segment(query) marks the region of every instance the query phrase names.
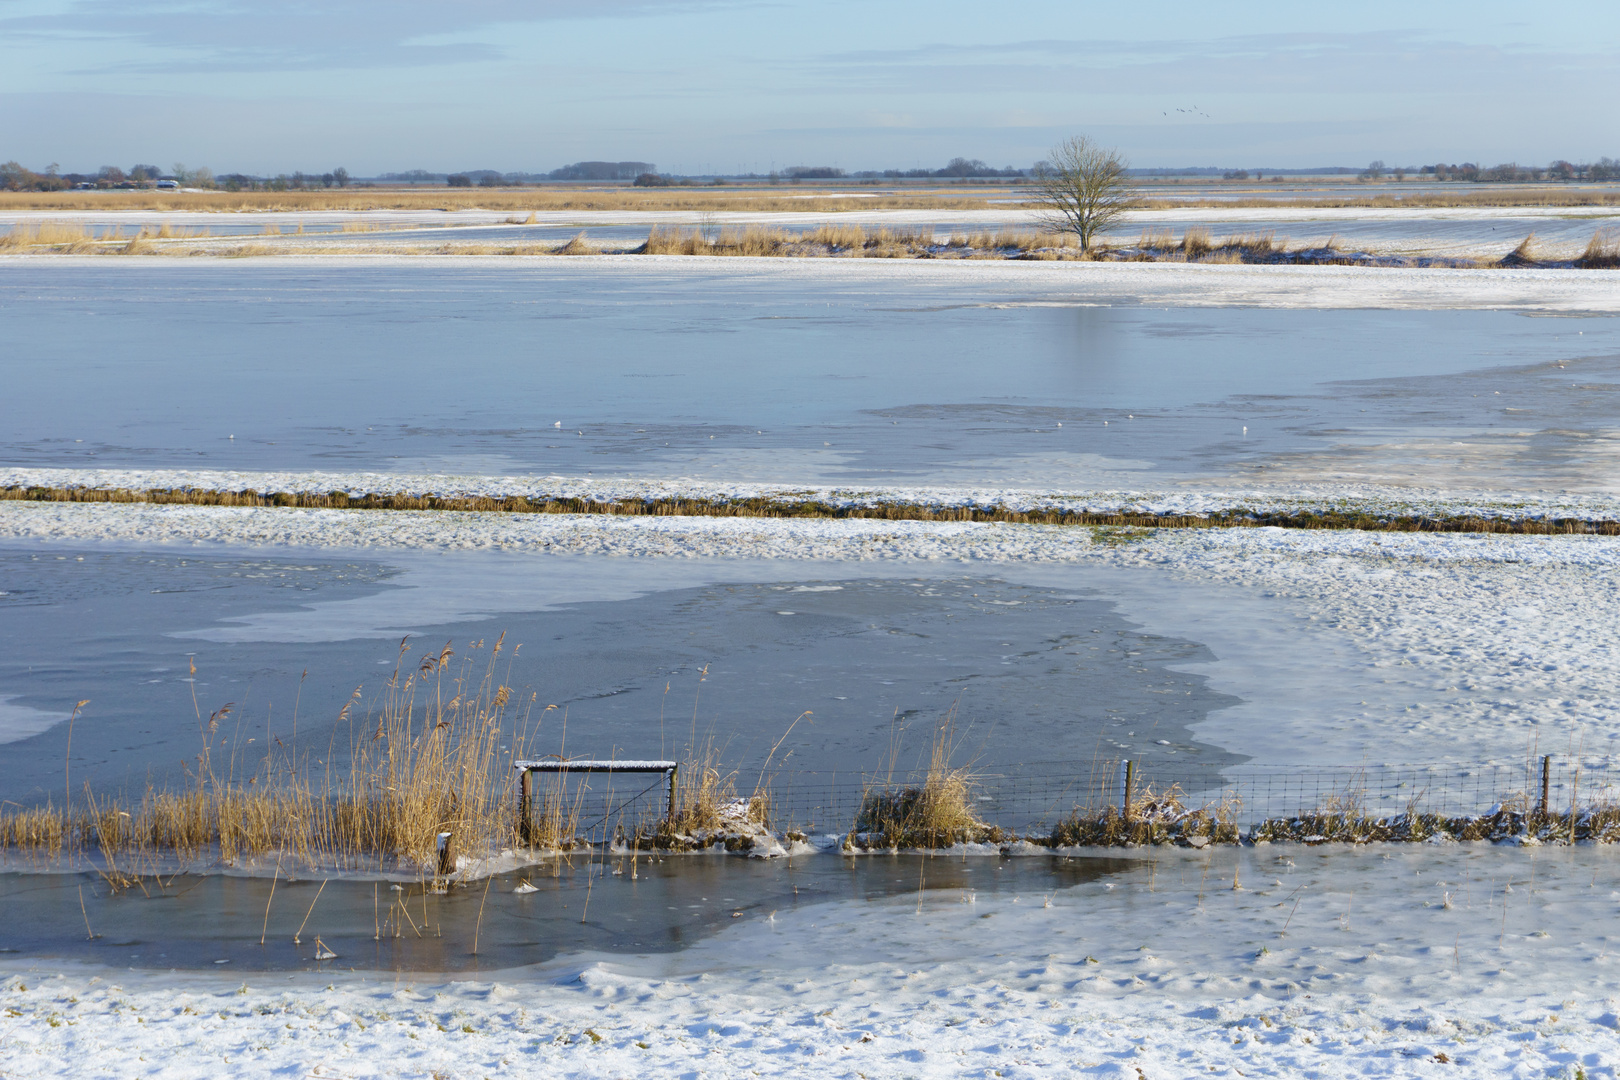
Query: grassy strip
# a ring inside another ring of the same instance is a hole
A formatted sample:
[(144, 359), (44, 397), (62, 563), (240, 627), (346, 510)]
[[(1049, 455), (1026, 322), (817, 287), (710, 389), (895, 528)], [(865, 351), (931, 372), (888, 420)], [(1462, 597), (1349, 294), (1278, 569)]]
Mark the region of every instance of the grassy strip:
[(424, 511), (627, 516), (659, 516), (1006, 523), (1144, 529), (1177, 529), (1253, 527), (1394, 532), (1479, 533), (1514, 535), (1620, 535), (1620, 520), (1578, 518), (1500, 518), (1471, 515), (1423, 515), (1355, 510), (1258, 511), (1237, 507), (1206, 514), (1161, 514), (1125, 511), (1019, 510), (997, 505), (935, 505), (896, 501), (841, 503), (785, 495), (739, 498), (675, 497), (611, 500), (575, 497), (541, 498), (481, 496), (454, 497), (403, 494), (229, 491), (181, 488), (123, 489), (13, 485), (0, 489), (0, 500), (51, 503), (187, 505), (233, 507), (277, 507), (379, 511)]
[[(1188, 227), (1178, 239), (1171, 231), (1144, 232), (1136, 242), (1103, 241), (1082, 252), (1072, 234), (1012, 229), (951, 234), (942, 241), (931, 226), (903, 229), (826, 224), (796, 232), (772, 226), (708, 227), (690, 230), (655, 225), (639, 247), (612, 249), (618, 253), (697, 256), (1196, 263), (1210, 265), (1320, 265), (1395, 268), (1547, 268), (1612, 269), (1620, 266), (1620, 232), (1599, 227), (1580, 256), (1560, 259), (1538, 259), (1533, 252), (1533, 233), (1503, 258), (1372, 253), (1342, 250), (1337, 237), (1296, 247), (1271, 232), (1233, 234), (1216, 240), (1204, 226)], [(79, 223), (46, 222), (16, 226), (0, 237), (0, 252), (240, 257), (280, 255), (367, 254), (478, 256), (573, 256), (605, 253), (580, 233), (565, 242), (405, 242), (389, 245), (335, 244), (306, 239), (301, 225), (291, 239), (283, 239), (279, 226), (267, 225), (259, 237), (209, 237), (207, 229), (144, 228), (127, 241), (119, 229), (99, 235)], [(350, 221), (341, 226), (342, 233), (372, 233), (378, 230), (369, 223)]]

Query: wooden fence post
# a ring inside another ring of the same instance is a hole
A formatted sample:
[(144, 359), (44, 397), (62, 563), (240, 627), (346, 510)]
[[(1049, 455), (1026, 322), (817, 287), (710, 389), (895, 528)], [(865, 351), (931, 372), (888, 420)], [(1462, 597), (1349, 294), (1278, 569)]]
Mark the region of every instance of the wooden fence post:
[(1124, 820), (1128, 822), (1130, 818), (1130, 805), (1132, 790), (1134, 785), (1135, 763), (1131, 760), (1127, 760), (1122, 763), (1123, 780), (1121, 813)]
[(1549, 805), (1550, 771), (1551, 754), (1543, 757), (1542, 765), (1541, 788), (1539, 807), (1539, 817), (1544, 820), (1548, 816)]
[(449, 832), (440, 832), (438, 836), (438, 877), (447, 879), (455, 872), (455, 858), (453, 840), (453, 834)]
[(531, 772), (524, 768), (520, 773), (519, 837), (521, 843), (528, 847), (533, 847), (533, 828), (531, 814)]

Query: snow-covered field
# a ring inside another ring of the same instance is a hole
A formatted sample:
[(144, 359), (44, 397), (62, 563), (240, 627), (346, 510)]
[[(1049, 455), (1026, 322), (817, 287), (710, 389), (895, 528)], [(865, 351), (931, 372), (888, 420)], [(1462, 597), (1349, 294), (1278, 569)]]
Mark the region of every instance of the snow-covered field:
[(365, 1077), (630, 1076), (1030, 1077), (1078, 1075), (1140, 1080), (1203, 1076), (1614, 1077), (1620, 1064), (1620, 956), (1615, 951), (1616, 865), (1611, 851), (1589, 848), (1521, 852), (1471, 845), (1411, 850), (1278, 849), (1166, 854), (1101, 880), (1044, 893), (982, 894), (953, 888), (876, 901), (838, 901), (748, 917), (674, 954), (572, 956), (541, 967), (464, 979), (346, 972), (340, 958), (312, 973), (167, 973), (4, 962), (0, 1006), (0, 1070), (9, 1077)]
[(656, 480), (643, 478), (467, 474), (454, 475), (370, 472), (278, 472), (178, 469), (0, 468), (0, 487), (80, 488), (143, 491), (152, 489), (307, 494), (347, 493), (352, 496), (387, 494), (465, 498), (585, 499), (595, 501), (776, 499), (789, 502), (823, 502), (837, 507), (891, 503), (927, 506), (975, 506), (1013, 511), (1118, 512), (1163, 515), (1200, 515), (1239, 510), (1268, 514), (1356, 511), (1396, 516), (1471, 517), (1506, 520), (1575, 519), (1588, 521), (1620, 518), (1620, 496), (1588, 493), (1534, 493), (1389, 486), (1304, 479), (1221, 489), (1208, 485), (1178, 490), (1063, 491), (1014, 487), (930, 486), (851, 488), (715, 480), (695, 477)]
[[(581, 230), (610, 246), (642, 240), (651, 227), (749, 227), (801, 229), (832, 222), (874, 229), (932, 229), (941, 238), (957, 231), (1037, 228), (1040, 212), (1008, 206), (979, 210), (934, 209), (815, 212), (749, 211), (540, 211), (529, 223), (527, 213), (479, 210), (261, 211), (233, 212), (119, 210), (9, 211), (0, 214), (0, 227), (58, 221), (101, 229), (120, 228), (131, 234), (146, 226), (210, 231), (216, 235), (252, 235), (271, 225), (282, 232), (273, 243), (290, 251), (302, 244), (343, 242), (366, 246), (438, 242), (452, 229), (457, 239), (547, 237), (564, 230)], [(1499, 257), (1530, 233), (1536, 233), (1543, 258), (1571, 258), (1582, 250), (1595, 230), (1620, 227), (1620, 211), (1606, 206), (1538, 207), (1296, 207), (1281, 199), (1273, 206), (1143, 209), (1128, 214), (1108, 234), (1114, 241), (1129, 241), (1142, 231), (1204, 227), (1218, 233), (1273, 232), (1299, 246), (1337, 235), (1345, 246), (1379, 254), (1423, 254), (1465, 257)], [(377, 231), (345, 234), (336, 231), (357, 221)], [(406, 229), (426, 235), (401, 236)], [(307, 235), (289, 235), (301, 227)]]

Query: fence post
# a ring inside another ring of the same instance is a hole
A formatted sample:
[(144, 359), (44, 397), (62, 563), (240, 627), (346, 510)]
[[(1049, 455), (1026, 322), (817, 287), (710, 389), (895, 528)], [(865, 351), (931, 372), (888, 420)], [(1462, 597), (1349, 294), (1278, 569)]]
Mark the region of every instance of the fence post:
[(533, 847), (533, 830), (531, 814), (531, 773), (527, 768), (520, 770), (519, 840), (524, 846)]
[(1130, 802), (1132, 790), (1134, 784), (1135, 762), (1127, 759), (1123, 762), (1121, 767), (1123, 780), (1122, 785), (1122, 795), (1121, 812), (1122, 818), (1126, 821), (1130, 821)]
[(1544, 820), (1548, 816), (1549, 804), (1550, 770), (1551, 755), (1545, 755), (1542, 762), (1541, 789), (1539, 808), (1539, 817)]
[(668, 793), (667, 820), (673, 825), (676, 807), (678, 764), (669, 770), (668, 779)]
[(454, 873), (456, 865), (452, 832), (440, 832), (438, 836), (438, 877), (447, 879)]

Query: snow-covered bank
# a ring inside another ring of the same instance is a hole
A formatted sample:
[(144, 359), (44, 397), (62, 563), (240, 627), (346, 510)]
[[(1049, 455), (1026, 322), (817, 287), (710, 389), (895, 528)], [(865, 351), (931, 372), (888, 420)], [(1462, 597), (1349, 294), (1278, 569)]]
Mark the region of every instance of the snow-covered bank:
[(1126, 872), (1045, 895), (941, 890), (881, 901), (837, 901), (747, 918), (677, 953), (634, 957), (585, 955), (471, 981), (352, 973), (318, 968), (305, 975), (148, 973), (7, 960), (0, 990), (0, 1063), (8, 1076), (276, 1076), (654, 1075), (1003, 1076), (1084, 1075), (1128, 1079), (1202, 1076), (1396, 1076), (1531, 1077), (1614, 1077), (1620, 1057), (1620, 956), (1614, 955), (1615, 860), (1596, 848), (1532, 855), (1480, 846), (1460, 850), (1173, 853)]
[(0, 467), (0, 488), (36, 488), (142, 492), (150, 490), (325, 495), (340, 491), (351, 497), (401, 495), (447, 499), (586, 500), (594, 503), (769, 500), (792, 504), (820, 503), (831, 507), (912, 506), (927, 508), (971, 507), (1019, 512), (1116, 513), (1201, 516), (1228, 513), (1268, 515), (1363, 513), (1380, 517), (1469, 518), (1508, 521), (1571, 519), (1587, 521), (1620, 519), (1620, 496), (1592, 493), (1523, 493), (1301, 481), (1284, 484), (1156, 490), (1057, 491), (1010, 487), (910, 486), (863, 489), (714, 480), (687, 476), (666, 478), (352, 472)]
[[(624, 255), (578, 256), (468, 256), (454, 257), (458, 268), (485, 271), (517, 268), (569, 275), (587, 271), (607, 290), (617, 281), (646, 274), (712, 277), (718, 263), (731, 290), (780, 281), (860, 289), (876, 283), (927, 292), (930, 304), (942, 302), (935, 290), (972, 289), (982, 293), (970, 302), (999, 307), (1131, 304), (1194, 307), (1246, 307), (1292, 309), (1479, 310), (1610, 314), (1620, 312), (1620, 272), (1567, 269), (1464, 269), (963, 260), (809, 259)], [(140, 256), (113, 258), (95, 255), (0, 255), (0, 265), (70, 269), (81, 266), (145, 275), (201, 268), (219, 270), (273, 266), (289, 270), (317, 266), (327, 270), (382, 265), (399, 268), (445, 266), (446, 257), (383, 253), (344, 255), (198, 256), (181, 259)]]

